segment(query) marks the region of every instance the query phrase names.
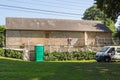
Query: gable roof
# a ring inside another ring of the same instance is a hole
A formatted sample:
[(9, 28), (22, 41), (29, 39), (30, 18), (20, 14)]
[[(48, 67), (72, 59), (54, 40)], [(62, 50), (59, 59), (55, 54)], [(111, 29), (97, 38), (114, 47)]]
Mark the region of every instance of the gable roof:
[(6, 18), (6, 29), (15, 30), (42, 30), (51, 31), (49, 30), (56, 31), (90, 31), (105, 32), (111, 32), (111, 30), (102, 23), (99, 21), (82, 20), (75, 20), (59, 19), (53, 19), (37, 18), (17, 18), (10, 17)]

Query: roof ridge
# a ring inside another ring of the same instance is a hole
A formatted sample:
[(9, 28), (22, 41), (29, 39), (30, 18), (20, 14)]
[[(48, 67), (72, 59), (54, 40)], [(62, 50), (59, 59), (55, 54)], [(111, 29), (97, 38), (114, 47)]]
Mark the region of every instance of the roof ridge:
[(96, 22), (103, 23), (101, 21), (89, 20), (85, 20), (81, 19), (83, 20), (79, 19), (81, 20), (77, 19), (70, 19), (58, 18), (37, 18), (27, 17), (29, 18), (23, 17), (6, 17), (7, 20), (7, 18), (20, 19), (38, 19), (51, 20), (56, 20), (69, 21), (75, 21), (88, 22)]

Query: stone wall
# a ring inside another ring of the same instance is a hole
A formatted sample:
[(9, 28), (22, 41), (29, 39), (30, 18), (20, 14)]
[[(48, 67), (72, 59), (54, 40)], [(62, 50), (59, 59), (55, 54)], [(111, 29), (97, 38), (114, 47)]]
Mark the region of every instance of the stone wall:
[[(34, 46), (37, 44), (43, 44), (45, 47), (45, 51), (53, 52), (54, 51), (64, 52), (69, 51), (78, 51), (82, 50), (83, 47), (85, 47), (85, 40), (84, 33), (86, 32), (78, 32), (62, 31), (63, 32), (59, 31), (26, 31), (14, 30), (16, 31), (12, 30), (6, 30), (6, 47), (9, 48), (22, 48), (27, 50), (31, 52), (30, 57), (31, 55), (31, 60), (34, 60)], [(112, 43), (111, 38), (111, 33), (95, 32), (87, 32), (88, 38), (88, 46), (96, 46), (96, 44), (97, 44), (101, 45), (100, 44), (105, 43), (104, 41), (108, 42), (109, 40), (111, 44)], [(68, 40), (68, 38), (72, 38), (71, 45), (68, 46), (67, 38)], [(106, 41), (107, 40), (102, 41), (102, 43), (101, 42), (99, 39), (97, 42), (96, 38), (103, 39), (101, 38), (106, 39), (111, 39)]]
[[(6, 34), (6, 47), (19, 48), (22, 46), (25, 46), (23, 47), (27, 49), (29, 48), (33, 50), (34, 50), (34, 47), (31, 46), (35, 46), (37, 44), (42, 44), (46, 46), (53, 46), (51, 47), (56, 46), (54, 47), (59, 46), (59, 47), (63, 46), (67, 46), (68, 44), (67, 38), (68, 40), (68, 38), (72, 38), (71, 45), (69, 46), (80, 47), (84, 47), (85, 45), (85, 41), (84, 32), (72, 32), (68, 31), (70, 32), (65, 31), (67, 32), (63, 31), (64, 32), (58, 31), (18, 31), (20, 30), (16, 31), (12, 31), (10, 30), (8, 31), (7, 29)], [(88, 38), (88, 46), (95, 46), (97, 44), (107, 43), (107, 42), (112, 43), (111, 38), (111, 33), (95, 32), (87, 32)], [(46, 35), (47, 33), (47, 37)]]
[[(98, 46), (111, 45), (112, 43), (112, 34), (111, 33), (101, 32), (88, 32), (88, 45), (91, 46)], [(106, 44), (105, 45), (105, 43), (106, 43)]]
[[(64, 46), (68, 45), (67, 40), (70, 36), (72, 38), (71, 45), (78, 46), (84, 46), (84, 32), (61, 32), (57, 31), (59, 32), (55, 31), (57, 32), (52, 31), (48, 32), (44, 31), (6, 31), (6, 46), (9, 47), (10, 47), (10, 46), (14, 48), (15, 47), (19, 48), (20, 46), (24, 44), (26, 49), (27, 48), (28, 48), (29, 45), (33, 45), (33, 46), (37, 44), (40, 44), (52, 46)], [(49, 34), (49, 38), (46, 37), (46, 33)]]

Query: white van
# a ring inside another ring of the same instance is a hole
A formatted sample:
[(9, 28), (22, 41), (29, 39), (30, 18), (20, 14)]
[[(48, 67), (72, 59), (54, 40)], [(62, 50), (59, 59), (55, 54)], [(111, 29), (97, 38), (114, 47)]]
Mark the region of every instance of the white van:
[(99, 52), (96, 53), (95, 58), (98, 62), (105, 61), (106, 62), (119, 60), (120, 62), (120, 46), (104, 46), (106, 47), (102, 47), (104, 48)]

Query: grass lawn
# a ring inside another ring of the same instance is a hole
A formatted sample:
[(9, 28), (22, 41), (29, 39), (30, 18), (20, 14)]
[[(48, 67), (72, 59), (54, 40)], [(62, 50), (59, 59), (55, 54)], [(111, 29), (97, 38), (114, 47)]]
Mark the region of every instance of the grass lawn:
[(103, 63), (91, 62), (59, 62), (28, 62), (20, 60), (16, 60), (16, 59), (0, 57), (0, 80), (120, 80), (120, 62)]

